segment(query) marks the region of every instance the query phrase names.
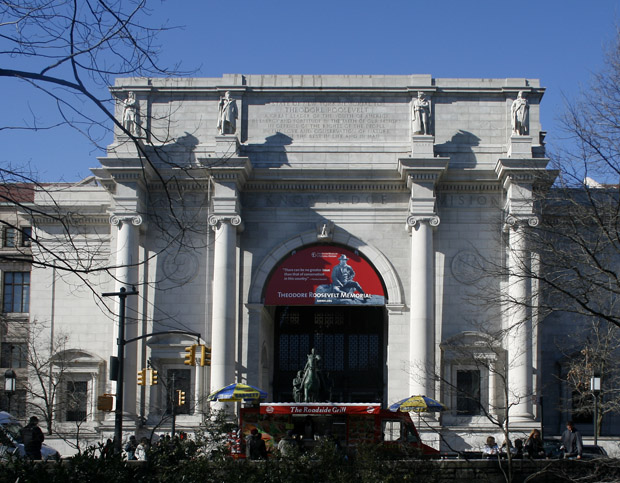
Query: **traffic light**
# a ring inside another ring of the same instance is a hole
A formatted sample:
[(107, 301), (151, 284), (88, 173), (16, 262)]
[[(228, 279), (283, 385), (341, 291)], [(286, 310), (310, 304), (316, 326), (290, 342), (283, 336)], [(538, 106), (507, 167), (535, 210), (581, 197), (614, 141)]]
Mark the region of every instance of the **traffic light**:
[(177, 401), (177, 405), (180, 406), (184, 405), (186, 401), (185, 398), (186, 394), (185, 392), (181, 390), (177, 390), (177, 397), (178, 395)]
[(211, 366), (211, 347), (208, 347), (204, 345), (201, 345), (201, 358), (200, 365), (203, 366)]
[(193, 345), (185, 348), (185, 353), (186, 351), (184, 364), (187, 365), (193, 366), (195, 365), (195, 361), (196, 349), (197, 345), (195, 344)]
[(137, 372), (137, 384), (142, 386), (146, 385), (146, 369), (143, 369)]
[(157, 385), (158, 383), (158, 371), (156, 370), (150, 370), (149, 373), (149, 384), (152, 385)]

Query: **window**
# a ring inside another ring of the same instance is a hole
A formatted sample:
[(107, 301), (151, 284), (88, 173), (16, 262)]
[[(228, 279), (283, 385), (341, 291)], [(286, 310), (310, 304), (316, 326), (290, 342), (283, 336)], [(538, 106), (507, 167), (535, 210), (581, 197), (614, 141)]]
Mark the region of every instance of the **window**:
[(22, 228), (21, 229), (21, 246), (24, 247), (30, 247), (32, 242), (32, 227), (24, 227)]
[(456, 407), (458, 415), (469, 416), (474, 416), (480, 414), (481, 395), (480, 370), (458, 370), (456, 376), (457, 402)]
[(4, 342), (1, 344), (0, 359), (0, 367), (5, 368), (11, 368), (16, 369), (25, 368), (26, 366), (27, 347), (26, 343), (20, 343)]
[(86, 420), (87, 416), (88, 398), (88, 381), (67, 381), (65, 398), (66, 404), (65, 421), (80, 422)]
[(6, 247), (15, 247), (16, 245), (17, 230), (15, 228), (11, 227), (5, 227), (3, 237), (3, 246)]
[(397, 441), (401, 440), (401, 422), (398, 420), (385, 420), (382, 424), (383, 426), (382, 430), (383, 440), (387, 442), (393, 441)]
[(30, 281), (30, 272), (4, 272), (3, 302), (3, 310), (5, 313), (12, 312), (26, 313), (29, 311)]

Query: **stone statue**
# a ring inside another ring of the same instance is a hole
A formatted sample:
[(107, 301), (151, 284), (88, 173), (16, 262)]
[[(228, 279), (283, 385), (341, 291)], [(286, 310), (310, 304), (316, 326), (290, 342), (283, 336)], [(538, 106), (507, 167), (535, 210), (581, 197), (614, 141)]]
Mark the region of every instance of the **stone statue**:
[(294, 402), (298, 403), (302, 401), (303, 397), (302, 396), (303, 388), (302, 390), (303, 376), (303, 371), (298, 371), (296, 376), (293, 381), (293, 394)]
[(139, 135), (139, 105), (135, 97), (135, 93), (133, 91), (129, 91), (127, 99), (123, 100), (123, 115), (122, 120), (123, 126), (130, 134), (135, 136)]
[(511, 120), (513, 135), (527, 135), (529, 130), (529, 105), (527, 100), (524, 96), (524, 91), (519, 91), (517, 98), (512, 104), (511, 109)]
[(413, 101), (412, 110), (413, 134), (417, 134), (430, 135), (431, 104), (429, 100), (425, 97), (424, 93), (420, 91), (417, 98)]
[(318, 363), (321, 359), (319, 355), (315, 353), (314, 347), (308, 355), (308, 359), (304, 371), (302, 384), (303, 390), (303, 402), (317, 402), (319, 398), (321, 382), (319, 372)]
[(220, 99), (218, 107), (218, 118), (217, 127), (220, 134), (235, 134), (236, 130), (236, 121), (238, 117), (238, 108), (235, 100), (230, 97), (230, 92), (226, 91), (225, 96)]

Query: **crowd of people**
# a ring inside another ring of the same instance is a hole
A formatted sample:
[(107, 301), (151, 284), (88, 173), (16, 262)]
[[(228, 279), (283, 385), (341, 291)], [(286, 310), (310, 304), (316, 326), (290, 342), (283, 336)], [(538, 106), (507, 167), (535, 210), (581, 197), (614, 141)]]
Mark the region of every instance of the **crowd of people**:
[[(534, 459), (543, 459), (552, 456), (546, 452), (541, 433), (538, 429), (533, 429), (524, 443), (523, 439), (515, 439), (514, 444), (507, 438), (500, 447), (493, 436), (488, 437), (482, 451), (484, 457), (488, 459), (506, 457), (508, 453), (514, 458), (520, 459), (527, 457)], [(566, 426), (561, 438), (561, 444), (559, 448), (562, 453), (563, 458), (572, 459), (581, 459), (583, 450), (583, 444), (581, 434), (572, 421), (569, 421)]]

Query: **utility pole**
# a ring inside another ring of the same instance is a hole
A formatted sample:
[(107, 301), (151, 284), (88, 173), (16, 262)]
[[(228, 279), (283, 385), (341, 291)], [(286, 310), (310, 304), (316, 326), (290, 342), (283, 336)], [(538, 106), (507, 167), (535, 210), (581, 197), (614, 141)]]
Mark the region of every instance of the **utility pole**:
[(117, 342), (118, 373), (117, 382), (115, 420), (114, 433), (114, 453), (119, 455), (122, 451), (122, 440), (124, 381), (124, 358), (125, 336), (125, 313), (126, 297), (130, 295), (136, 295), (139, 293), (133, 287), (131, 292), (127, 292), (126, 287), (121, 287), (119, 292), (109, 293), (103, 293), (102, 296), (107, 297), (119, 297), (119, 332)]

